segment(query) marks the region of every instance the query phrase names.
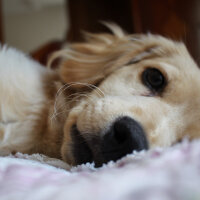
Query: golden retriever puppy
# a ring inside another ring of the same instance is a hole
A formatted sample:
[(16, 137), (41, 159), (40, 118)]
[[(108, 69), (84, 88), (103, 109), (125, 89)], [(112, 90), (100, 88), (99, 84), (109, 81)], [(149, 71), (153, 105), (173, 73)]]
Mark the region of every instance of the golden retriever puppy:
[(116, 160), (131, 152), (156, 147), (167, 147), (179, 141), (184, 137), (191, 139), (200, 137), (200, 111), (200, 70), (189, 54), (184, 44), (156, 35), (133, 35), (125, 34), (117, 25), (108, 25), (114, 34), (86, 34), (86, 42), (71, 44), (67, 49), (55, 52), (49, 62), (59, 57), (63, 60), (56, 71), (43, 67), (18, 51), (10, 48), (2, 47), (0, 51), (0, 151), (2, 156), (17, 151), (25, 153), (42, 153), (52, 157), (61, 158), (69, 164), (74, 165), (94, 161), (97, 167), (111, 160)]

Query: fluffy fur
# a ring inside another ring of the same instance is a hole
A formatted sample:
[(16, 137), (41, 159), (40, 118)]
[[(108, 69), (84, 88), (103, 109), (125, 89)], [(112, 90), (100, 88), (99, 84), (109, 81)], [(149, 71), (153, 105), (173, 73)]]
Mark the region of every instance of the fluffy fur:
[[(106, 130), (115, 119), (121, 116), (128, 116), (139, 122), (145, 130), (150, 147), (163, 146), (169, 146), (179, 141), (186, 136), (190, 139), (200, 137), (199, 111), (200, 71), (188, 52), (183, 43), (173, 41), (157, 35), (127, 35), (118, 27), (114, 25), (108, 25), (114, 34), (86, 34), (86, 42), (71, 44), (67, 49), (56, 52), (49, 61), (49, 66), (57, 58), (63, 58), (58, 70), (46, 69), (17, 50), (4, 47), (0, 50), (0, 141), (0, 154), (6, 154), (18, 151), (25, 153), (42, 153), (54, 157), (61, 158), (70, 164), (76, 164), (72, 151), (73, 142), (71, 136), (71, 127), (75, 124), (91, 150), (94, 156), (98, 156), (95, 148), (89, 141), (91, 137), (101, 138)], [(152, 95), (151, 91), (142, 83), (141, 77), (144, 70), (149, 67), (155, 68), (163, 73), (167, 81), (167, 86), (161, 95)]]

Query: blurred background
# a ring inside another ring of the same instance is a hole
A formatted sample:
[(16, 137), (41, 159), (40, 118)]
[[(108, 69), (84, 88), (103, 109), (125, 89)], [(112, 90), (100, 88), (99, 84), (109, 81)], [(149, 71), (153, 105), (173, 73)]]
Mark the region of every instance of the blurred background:
[(62, 48), (63, 44), (71, 42), (84, 40), (81, 35), (81, 30), (96, 32), (109, 31), (98, 22), (103, 21), (112, 21), (118, 24), (129, 33), (146, 33), (148, 32), (160, 34), (171, 38), (184, 41), (197, 62), (200, 63), (200, 0), (111, 0), (0, 0), (0, 39), (1, 43), (6, 43), (32, 55), (33, 59), (34, 58), (45, 65), (49, 54), (54, 51)]

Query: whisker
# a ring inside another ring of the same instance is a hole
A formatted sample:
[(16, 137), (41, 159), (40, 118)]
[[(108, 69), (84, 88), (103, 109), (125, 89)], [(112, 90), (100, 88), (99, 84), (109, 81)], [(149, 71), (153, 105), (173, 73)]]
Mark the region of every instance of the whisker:
[[(95, 91), (98, 90), (100, 93), (99, 94), (102, 95), (102, 97), (105, 97), (105, 95), (104, 92), (98, 87), (92, 84), (89, 84), (89, 83), (84, 83), (87, 84), (87, 86), (93, 87), (92, 88), (97, 89)], [(101, 96), (100, 97), (101, 97)]]
[(58, 96), (64, 92), (64, 91), (68, 89), (72, 86), (77, 85), (83, 85), (89, 87), (91, 89), (97, 89), (95, 90), (94, 90), (100, 97), (104, 97), (105, 95), (102, 90), (98, 87), (92, 84), (86, 83), (75, 82), (71, 82), (71, 83), (64, 84), (57, 92), (55, 98), (54, 109), (54, 113), (56, 113), (57, 112), (56, 107), (57, 109), (57, 104)]
[[(51, 117), (51, 121), (60, 114), (64, 113), (70, 110), (72, 108), (70, 108), (67, 110), (61, 111), (63, 112), (58, 112), (61, 108), (65, 107), (66, 104), (69, 104), (73, 102), (74, 101), (78, 102), (81, 100), (76, 100), (81, 97), (85, 97), (88, 98), (89, 101), (93, 103), (94, 103), (93, 99), (91, 98), (92, 97), (84, 93), (78, 93), (78, 95), (73, 98), (69, 101), (67, 101), (62, 105), (58, 108), (56, 106), (56, 108), (53, 113)], [(68, 100), (69, 98), (69, 96), (73, 96), (77, 94), (77, 93), (73, 94), (72, 94), (67, 97)]]

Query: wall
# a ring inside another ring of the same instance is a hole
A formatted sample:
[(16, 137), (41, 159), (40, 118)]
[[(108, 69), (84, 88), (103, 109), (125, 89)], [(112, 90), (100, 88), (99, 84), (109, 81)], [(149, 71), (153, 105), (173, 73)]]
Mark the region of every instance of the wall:
[(4, 26), (4, 34), (5, 42), (10, 45), (20, 49), (26, 52), (30, 52), (35, 50), (42, 45), (43, 45), (49, 41), (56, 39), (62, 40), (66, 34), (68, 26), (67, 16), (65, 2), (64, 0), (3, 0)]

